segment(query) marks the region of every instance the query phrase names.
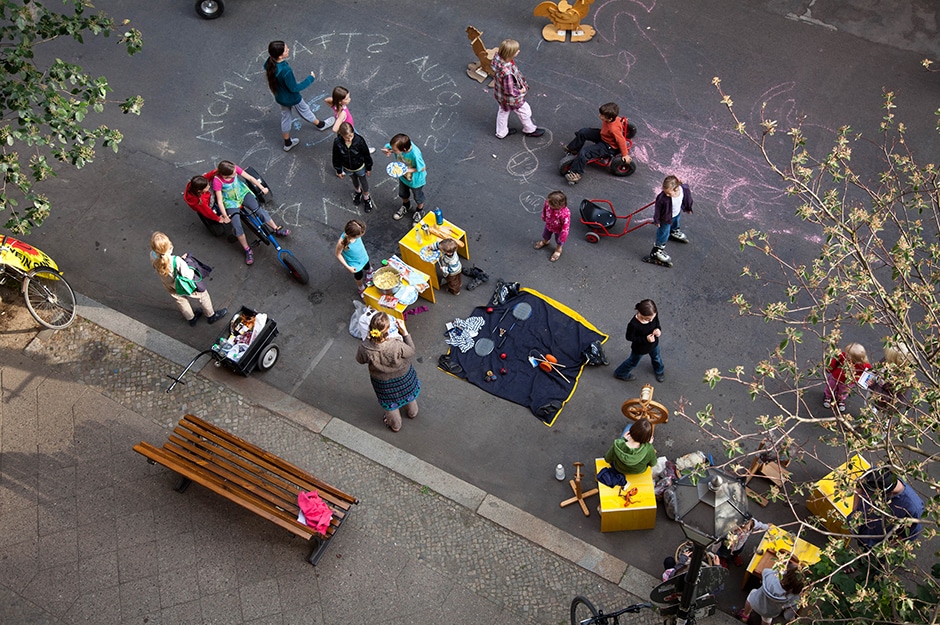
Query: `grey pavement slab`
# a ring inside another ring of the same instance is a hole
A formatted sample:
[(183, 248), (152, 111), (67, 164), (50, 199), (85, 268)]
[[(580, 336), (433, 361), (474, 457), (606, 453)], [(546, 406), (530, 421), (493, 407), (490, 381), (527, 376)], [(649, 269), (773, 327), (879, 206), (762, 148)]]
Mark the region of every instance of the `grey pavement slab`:
[[(550, 624), (566, 621), (569, 599), (581, 593), (610, 608), (639, 600), (656, 581), (600, 550), (333, 417), (317, 432), (304, 422), (262, 407), (213, 380), (194, 373), (188, 380), (189, 396), (180, 407), (163, 390), (165, 369), (177, 365), (81, 317), (71, 329), (31, 340), (23, 350), (19, 332), (0, 333), (0, 436), (0, 621), (14, 623), (326, 623), (371, 620), (392, 623), (429, 622)], [(316, 569), (303, 561), (304, 543), (196, 485), (181, 495), (172, 489), (178, 478), (160, 466), (152, 466), (130, 448), (142, 439), (160, 445), (183, 407), (309, 470), (361, 499)], [(25, 310), (6, 305), (6, 312), (28, 327)], [(650, 612), (628, 623), (655, 622)], [(277, 390), (263, 395), (277, 405)]]

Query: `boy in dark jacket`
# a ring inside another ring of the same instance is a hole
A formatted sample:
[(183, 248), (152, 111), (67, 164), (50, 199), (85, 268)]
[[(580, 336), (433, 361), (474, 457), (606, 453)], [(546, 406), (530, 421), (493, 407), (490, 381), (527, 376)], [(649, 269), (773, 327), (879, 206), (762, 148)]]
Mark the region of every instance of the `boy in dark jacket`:
[(611, 102), (599, 106), (599, 116), (602, 122), (602, 128), (593, 128), (587, 127), (579, 129), (575, 134), (575, 138), (564, 147), (569, 154), (574, 154), (579, 157), (572, 162), (566, 177), (569, 184), (575, 184), (581, 179), (588, 161), (595, 158), (620, 154), (627, 163), (631, 162), (627, 140), (627, 119), (620, 116), (619, 104)]
[(370, 196), (368, 180), (373, 166), (373, 161), (367, 144), (363, 137), (355, 132), (352, 125), (344, 121), (340, 126), (333, 145), (332, 163), (337, 175), (340, 179), (344, 178), (345, 174), (349, 174), (355, 191), (353, 198), (355, 206), (364, 203), (364, 212), (369, 213), (376, 207)]

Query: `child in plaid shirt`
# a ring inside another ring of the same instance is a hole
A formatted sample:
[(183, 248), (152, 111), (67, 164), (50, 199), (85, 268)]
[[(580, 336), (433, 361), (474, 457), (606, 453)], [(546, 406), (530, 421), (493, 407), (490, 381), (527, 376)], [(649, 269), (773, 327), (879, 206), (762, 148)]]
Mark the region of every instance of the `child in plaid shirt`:
[(438, 262), (447, 285), (447, 290), (454, 295), (459, 295), (462, 284), (462, 267), (461, 262), (457, 253), (458, 247), (457, 241), (451, 238), (447, 238), (432, 244), (432, 249), (440, 251), (441, 255)]
[(509, 135), (516, 134), (517, 130), (508, 128), (509, 113), (514, 111), (522, 123), (524, 135), (531, 137), (539, 137), (544, 134), (544, 130), (535, 126), (531, 119), (531, 109), (525, 99), (528, 89), (527, 82), (516, 65), (514, 59), (518, 55), (520, 48), (518, 41), (511, 39), (503, 40), (491, 64), (495, 74), (494, 95), (499, 105), (497, 116), (496, 131), (497, 138), (502, 139)]

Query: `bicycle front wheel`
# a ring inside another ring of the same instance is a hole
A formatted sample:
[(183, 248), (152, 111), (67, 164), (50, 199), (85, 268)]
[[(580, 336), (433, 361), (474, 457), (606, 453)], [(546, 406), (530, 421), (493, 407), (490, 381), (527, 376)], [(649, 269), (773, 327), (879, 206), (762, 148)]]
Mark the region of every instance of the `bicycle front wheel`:
[(65, 328), (73, 323), (75, 316), (75, 299), (73, 290), (63, 276), (57, 271), (47, 267), (38, 267), (30, 271), (23, 280), (22, 289), (27, 308), (36, 321), (47, 328), (56, 330)]
[(591, 602), (582, 596), (576, 596), (571, 603), (570, 614), (570, 619), (571, 625), (589, 625), (595, 622), (594, 618), (599, 614)]

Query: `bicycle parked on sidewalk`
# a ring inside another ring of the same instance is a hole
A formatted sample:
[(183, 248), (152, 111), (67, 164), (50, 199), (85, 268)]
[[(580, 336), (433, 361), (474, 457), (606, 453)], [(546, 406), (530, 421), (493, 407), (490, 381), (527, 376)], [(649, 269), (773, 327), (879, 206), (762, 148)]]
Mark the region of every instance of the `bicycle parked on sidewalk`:
[(589, 600), (582, 596), (576, 596), (572, 601), (570, 611), (571, 625), (619, 625), (619, 617), (625, 614), (636, 614), (645, 609), (656, 611), (654, 605), (650, 603), (635, 604), (614, 612), (606, 613), (601, 609), (596, 608)]
[(75, 299), (73, 290), (59, 271), (56, 262), (42, 251), (12, 237), (0, 234), (0, 284), (4, 284), (8, 278), (20, 283), (28, 311), (37, 322), (47, 328), (56, 330), (65, 328), (73, 323), (75, 316)]

